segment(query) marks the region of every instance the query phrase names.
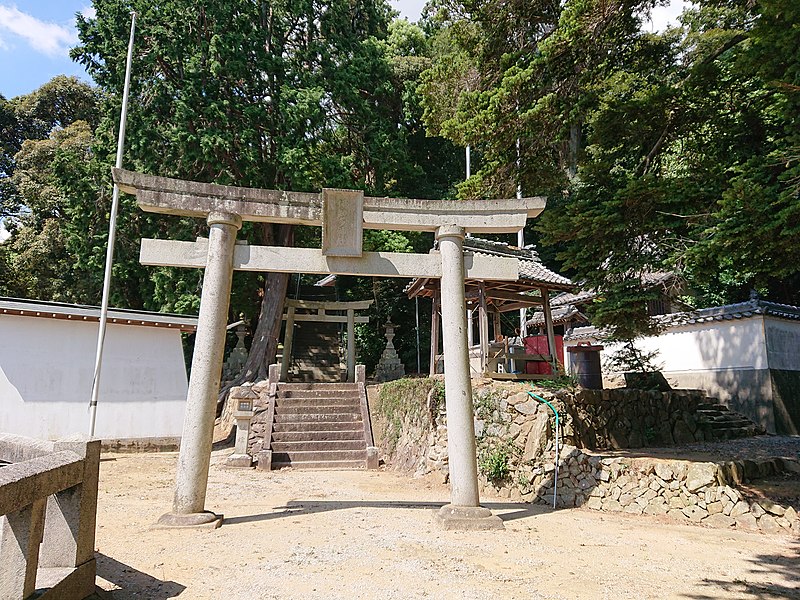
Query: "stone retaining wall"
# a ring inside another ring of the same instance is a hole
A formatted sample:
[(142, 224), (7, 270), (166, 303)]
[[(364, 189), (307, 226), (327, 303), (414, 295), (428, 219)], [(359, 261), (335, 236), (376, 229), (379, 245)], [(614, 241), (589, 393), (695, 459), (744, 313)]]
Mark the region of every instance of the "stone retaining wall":
[[(669, 445), (706, 440), (706, 433), (693, 416), (693, 408), (708, 401), (700, 391), (642, 392), (634, 390), (580, 391), (574, 395), (565, 390), (554, 393), (537, 389), (537, 393), (553, 404), (561, 416), (562, 434), (557, 505), (563, 507), (586, 506), (593, 509), (665, 516), (712, 526), (800, 534), (800, 522), (794, 508), (775, 504), (764, 498), (750, 497), (736, 487), (742, 482), (785, 472), (800, 473), (800, 462), (791, 458), (723, 463), (597, 456), (589, 450), (597, 448), (626, 448), (632, 445)], [(474, 397), (475, 423), (481, 484), (509, 498), (552, 505), (555, 479), (554, 453), (555, 447), (553, 411), (512, 384), (477, 389)], [(447, 474), (446, 415), (444, 406), (436, 406), (427, 423), (405, 420), (396, 448), (383, 454), (388, 465), (414, 473), (439, 472)], [(380, 436), (381, 420), (376, 419), (376, 437)]]
[(604, 448), (617, 448), (660, 447), (712, 440), (711, 432), (699, 422), (697, 416), (698, 407), (708, 401), (703, 390), (674, 390), (669, 392), (647, 391), (620, 388), (607, 390), (580, 390), (574, 393), (561, 392), (558, 396), (571, 420), (565, 430), (565, 437), (575, 446), (589, 449)]
[[(721, 463), (649, 458), (605, 457), (589, 454), (571, 446), (565, 446), (559, 462), (559, 477), (557, 505), (563, 507), (577, 507), (585, 505), (591, 509), (635, 514), (664, 515), (683, 521), (695, 522), (714, 527), (732, 528), (771, 533), (782, 531), (800, 536), (800, 519), (794, 508), (780, 505), (762, 497), (749, 497), (736, 487), (748, 475), (755, 477), (765, 477), (785, 472), (800, 473), (800, 460), (783, 458), (760, 461), (741, 461)], [(553, 455), (549, 453), (533, 464), (520, 465), (516, 473), (519, 486), (511, 495), (527, 501), (553, 504), (555, 472)]]

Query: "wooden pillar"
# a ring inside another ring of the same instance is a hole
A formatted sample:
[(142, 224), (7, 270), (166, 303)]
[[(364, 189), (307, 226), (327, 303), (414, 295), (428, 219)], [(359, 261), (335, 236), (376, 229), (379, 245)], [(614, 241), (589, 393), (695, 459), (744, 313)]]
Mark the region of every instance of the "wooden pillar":
[(494, 339), (496, 339), (502, 334), (501, 319), (501, 315), (499, 311), (491, 313), (493, 314), (493, 329)]
[(543, 304), (543, 310), (547, 337), (552, 369), (554, 376), (558, 374), (559, 369), (557, 353), (551, 309), (548, 290), (545, 288), (540, 288)]
[(287, 314), (285, 330), (282, 360), (281, 367), (280, 381), (284, 382), (288, 381), (288, 371), (291, 360), (293, 340), (294, 325), (295, 307), (291, 306), (287, 308)]
[(430, 362), (430, 375), (433, 376), (436, 372), (436, 357), (438, 353), (439, 341), (439, 333), (440, 323), (439, 314), (440, 294), (440, 290), (435, 290), (433, 295), (432, 306), (431, 335)]
[(488, 317), (484, 283), (481, 282), (479, 288), (479, 335), (481, 366), (481, 373), (486, 373), (488, 364), (489, 338)]
[(355, 342), (354, 321), (355, 317), (354, 313), (354, 309), (347, 309), (347, 350), (346, 354), (347, 366), (347, 382), (351, 383), (355, 382)]

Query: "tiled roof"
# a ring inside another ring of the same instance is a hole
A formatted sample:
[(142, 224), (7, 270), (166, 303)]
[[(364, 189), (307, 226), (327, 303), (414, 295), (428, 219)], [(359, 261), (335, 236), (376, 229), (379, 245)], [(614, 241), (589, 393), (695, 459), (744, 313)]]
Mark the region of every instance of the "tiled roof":
[(573, 286), (571, 280), (550, 270), (542, 264), (535, 250), (520, 248), (503, 243), (468, 236), (464, 241), (464, 249), (480, 254), (518, 258), (520, 262), (520, 280), (524, 280), (554, 284), (560, 286)]
[[(768, 316), (790, 320), (800, 320), (800, 307), (770, 302), (758, 299), (754, 299), (749, 301), (715, 307), (676, 313), (654, 317), (658, 324), (666, 328), (695, 324), (729, 321), (751, 318), (757, 316)], [(574, 328), (571, 333), (564, 338), (568, 340), (595, 338), (602, 335), (601, 331), (593, 326)]]
[[(560, 323), (565, 322), (578, 315), (584, 318), (586, 317), (573, 305), (569, 305), (567, 306), (554, 307), (552, 310), (552, 318), (554, 323)], [(541, 310), (533, 313), (532, 317), (527, 322), (527, 327), (532, 327), (541, 326), (545, 324), (544, 314)]]
[(674, 326), (717, 321), (736, 320), (760, 315), (764, 315), (793, 320), (800, 320), (800, 307), (775, 303), (756, 299), (750, 301), (685, 312), (675, 313), (658, 317), (660, 323), (666, 326)]
[(596, 297), (596, 293), (592, 290), (581, 290), (574, 293), (568, 292), (564, 292), (555, 296), (551, 300), (551, 306), (554, 308), (558, 306), (575, 305), (582, 304), (591, 301)]
[[(597, 295), (596, 291), (592, 289), (580, 290), (574, 293), (566, 292), (559, 294), (551, 299), (551, 306), (553, 307), (571, 304), (576, 305), (584, 304), (595, 299)], [(641, 278), (642, 284), (645, 288), (652, 288), (660, 285), (665, 287), (670, 285), (678, 279), (675, 272), (659, 271), (642, 274)]]
[[(100, 307), (56, 302), (47, 302), (34, 300), (0, 297), (0, 314), (33, 317), (63, 319), (77, 321), (97, 322), (100, 318)], [(197, 329), (198, 316), (192, 316), (114, 308), (109, 308), (107, 316), (108, 322), (117, 324), (169, 328), (192, 332)]]

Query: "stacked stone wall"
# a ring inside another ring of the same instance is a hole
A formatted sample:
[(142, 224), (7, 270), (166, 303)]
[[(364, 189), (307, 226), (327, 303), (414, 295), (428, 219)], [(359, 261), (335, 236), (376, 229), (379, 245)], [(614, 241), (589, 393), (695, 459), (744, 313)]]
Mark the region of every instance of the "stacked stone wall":
[[(561, 390), (557, 392), (535, 391), (559, 411), (561, 432), (556, 504), (560, 507), (587, 507), (591, 509), (673, 517), (681, 521), (712, 526), (800, 534), (800, 521), (794, 507), (778, 505), (764, 498), (750, 496), (738, 487), (740, 483), (785, 472), (800, 474), (800, 461), (790, 458), (722, 463), (602, 456), (594, 451), (650, 446), (669, 446), (713, 439), (713, 433), (696, 418), (696, 409), (709, 401), (701, 391), (680, 390), (664, 393), (632, 390), (576, 391)], [(555, 488), (555, 419), (551, 410), (515, 385), (480, 387), (474, 395), (475, 423), (481, 484), (511, 499), (552, 505)], [(411, 422), (405, 422), (399, 445), (404, 459), (384, 449), (387, 465), (414, 473), (447, 472), (447, 426), (444, 406), (436, 406), (429, 421), (417, 424), (425, 431), (412, 431)], [(407, 447), (413, 440), (426, 446), (417, 450)]]
[(699, 421), (697, 414), (699, 407), (709, 401), (702, 390), (674, 390), (669, 392), (647, 391), (628, 389), (611, 389), (607, 390), (580, 390), (574, 393), (563, 391), (557, 395), (570, 419), (565, 429), (565, 437), (574, 446), (591, 449), (616, 448), (662, 447), (709, 440), (714, 438), (712, 432)]
[[(735, 461), (722, 463), (642, 458), (603, 457), (589, 454), (571, 446), (565, 446), (559, 462), (559, 482), (556, 502), (559, 507), (579, 507), (584, 505), (591, 509), (635, 514), (664, 515), (679, 520), (722, 528), (732, 528), (769, 533), (784, 532), (800, 536), (800, 519), (794, 507), (778, 504), (766, 498), (750, 496), (738, 488), (746, 472), (750, 472), (754, 479), (785, 473), (800, 473), (800, 460), (781, 458), (757, 461)], [(511, 489), (509, 496), (527, 501), (552, 504), (555, 478), (554, 456), (542, 456), (540, 461), (517, 467), (517, 489)]]

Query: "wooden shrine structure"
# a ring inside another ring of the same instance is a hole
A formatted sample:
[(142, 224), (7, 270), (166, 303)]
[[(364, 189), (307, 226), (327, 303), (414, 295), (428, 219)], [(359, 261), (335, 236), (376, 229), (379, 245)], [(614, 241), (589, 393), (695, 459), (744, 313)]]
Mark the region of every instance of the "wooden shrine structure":
[[(468, 338), (471, 348), (476, 349), (479, 355), (480, 373), (490, 378), (523, 380), (548, 378), (552, 375), (521, 372), (517, 373), (498, 370), (498, 366), (510, 363), (547, 362), (553, 366), (551, 373), (558, 373), (556, 345), (550, 299), (552, 291), (571, 291), (576, 287), (569, 279), (548, 269), (543, 265), (534, 251), (519, 248), (502, 243), (473, 237), (466, 237), (463, 246), (465, 254), (517, 258), (520, 264), (519, 277), (514, 281), (487, 278), (482, 280), (467, 278), (465, 282), (465, 295), (468, 314)], [(504, 313), (517, 312), (522, 308), (531, 307), (544, 312), (548, 354), (541, 353), (510, 352), (507, 337), (501, 341), (501, 319)], [(417, 278), (405, 289), (409, 298), (424, 297), (432, 299), (432, 311), (430, 373), (434, 374), (441, 358), (440, 350), (441, 330), (440, 324), (442, 303), (440, 288), (436, 279)], [(473, 324), (472, 317), (476, 312), (477, 318), (478, 341), (474, 345)]]

